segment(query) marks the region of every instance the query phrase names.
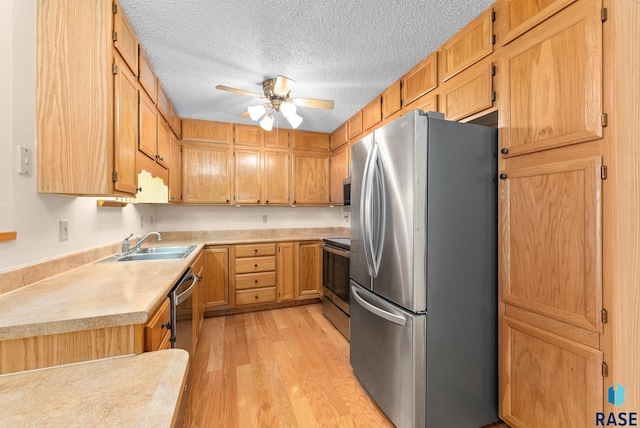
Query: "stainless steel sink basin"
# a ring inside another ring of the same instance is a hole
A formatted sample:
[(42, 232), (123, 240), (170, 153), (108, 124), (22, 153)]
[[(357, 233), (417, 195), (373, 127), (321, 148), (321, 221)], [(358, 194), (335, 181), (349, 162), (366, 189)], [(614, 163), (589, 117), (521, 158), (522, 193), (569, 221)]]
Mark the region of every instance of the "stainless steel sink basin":
[(118, 254), (101, 261), (104, 262), (124, 262), (128, 261), (163, 260), (184, 258), (192, 252), (196, 245), (190, 245), (186, 246), (177, 246), (155, 247), (151, 247), (141, 248), (137, 251), (125, 254)]

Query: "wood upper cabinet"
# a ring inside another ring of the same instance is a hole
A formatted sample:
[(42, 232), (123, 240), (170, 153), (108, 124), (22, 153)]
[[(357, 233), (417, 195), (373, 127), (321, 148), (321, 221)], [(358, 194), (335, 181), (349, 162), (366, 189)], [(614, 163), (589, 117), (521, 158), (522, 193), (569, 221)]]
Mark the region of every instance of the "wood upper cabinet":
[(577, 0), (509, 0), (502, 3), (500, 12), (505, 16), (500, 16), (500, 21), (504, 34), (501, 39), (502, 45), (505, 45), (559, 11), (576, 1)]
[(168, 121), (171, 128), (178, 138), (183, 138), (181, 128), (182, 130), (182, 122), (175, 109), (173, 103), (169, 102), (169, 117)]
[(138, 78), (140, 85), (145, 91), (154, 104), (156, 104), (158, 100), (158, 87), (157, 77), (148, 58), (141, 45), (138, 45), (139, 54), (138, 63), (139, 68), (138, 73)]
[(328, 151), (330, 148), (330, 134), (310, 131), (299, 131), (295, 130), (291, 132), (291, 143), (292, 149), (297, 150)]
[(170, 136), (170, 157), (169, 180), (169, 202), (174, 203), (178, 203), (182, 202), (182, 195), (181, 197), (182, 188), (181, 153), (180, 141), (171, 133)]
[(238, 149), (234, 151), (235, 173), (235, 189), (234, 204), (261, 204), (261, 176), (262, 172), (261, 163), (261, 150), (254, 150)]
[(509, 156), (547, 149), (595, 139), (602, 137), (603, 90), (602, 81), (603, 68), (601, 6), (601, 0), (583, 0), (564, 9), (503, 48), (499, 66), (503, 74), (500, 96), (504, 98), (499, 110), (504, 124), (501, 128), (500, 143), (503, 155), (507, 151)]
[[(116, 74), (114, 74), (114, 128), (113, 137), (114, 169), (113, 184), (114, 190), (128, 194), (135, 194), (137, 190), (137, 180), (136, 157), (138, 134), (138, 87), (134, 75), (116, 54), (114, 61), (116, 68)], [(95, 168), (103, 169), (109, 163), (104, 159), (104, 164), (94, 164)], [(80, 171), (74, 169), (71, 175), (75, 175)], [(87, 147), (82, 150), (88, 152)]]
[(362, 109), (353, 116), (348, 120), (348, 136), (350, 141), (354, 140), (361, 136), (363, 130)]
[(378, 96), (368, 104), (362, 109), (362, 124), (364, 131), (368, 130), (382, 121), (382, 105), (381, 96)]
[(264, 132), (261, 127), (252, 125), (248, 125), (234, 124), (234, 141), (237, 146), (242, 146), (261, 147), (263, 144), (263, 140)]
[(349, 147), (345, 145), (332, 152), (330, 168), (330, 203), (334, 205), (339, 205), (343, 204), (343, 180), (349, 177), (349, 161), (348, 163)]
[(331, 133), (330, 138), (330, 147), (332, 151), (337, 148), (348, 143), (347, 126), (347, 121)]
[(206, 247), (204, 251), (205, 279), (203, 282), (205, 291), (204, 294), (205, 300), (204, 309), (216, 309), (224, 307), (228, 307), (231, 303), (230, 298), (230, 246), (217, 246), (215, 247)]
[(502, 263), (502, 294), (504, 302), (518, 306), (588, 330), (601, 332), (602, 287), (601, 158), (580, 159), (502, 171), (507, 176), (500, 181), (500, 191), (504, 199), (502, 206), (503, 231), (501, 252), (509, 263)]
[[(114, 47), (124, 61), (124, 62), (137, 77), (138, 73), (138, 41), (136, 35), (119, 3), (114, 0), (112, 4), (113, 23), (112, 38)], [(78, 24), (79, 16), (75, 16), (71, 23)], [(89, 20), (86, 31), (93, 30)], [(109, 6), (107, 2), (103, 0), (101, 6), (105, 5)], [(83, 35), (87, 38), (89, 33)]]
[(291, 154), (287, 152), (265, 150), (263, 153), (263, 173), (262, 177), (263, 197), (264, 203), (270, 205), (287, 205), (291, 204)]
[(157, 145), (156, 152), (156, 162), (165, 168), (169, 169), (170, 163), (170, 144), (171, 132), (168, 123), (163, 120), (159, 115), (158, 117)]
[(442, 82), (447, 80), (489, 55), (493, 52), (493, 11), (488, 9), (480, 15), (459, 32), (446, 42), (440, 49), (440, 57), (439, 61), (440, 71), (440, 78)]
[(232, 153), (231, 146), (183, 141), (182, 146), (182, 189), (183, 203), (212, 204), (230, 204), (232, 192)]
[(493, 108), (495, 95), (493, 88), (493, 72), (494, 70), (491, 56), (460, 73), (440, 86), (440, 111), (445, 114), (445, 118), (449, 120), (459, 120), (488, 109)]
[(151, 159), (156, 160), (157, 148), (158, 122), (158, 115), (156, 107), (152, 100), (144, 93), (140, 93), (139, 112), (139, 136), (138, 149), (145, 154)]
[(309, 152), (293, 152), (293, 204), (325, 205), (329, 203), (329, 153), (325, 154)]
[(233, 123), (209, 121), (190, 119), (182, 119), (182, 127), (181, 131), (183, 140), (215, 143), (228, 144), (232, 144), (234, 134), (233, 127)]
[(320, 293), (322, 282), (322, 253), (321, 242), (299, 242), (298, 265), (299, 275), (295, 294), (297, 299), (320, 297)]
[(292, 131), (286, 129), (282, 129), (276, 128), (271, 131), (263, 133), (263, 140), (265, 148), (272, 148), (280, 150), (288, 150), (291, 146), (290, 135)]
[(424, 112), (428, 112), (430, 111), (434, 112), (438, 112), (438, 94), (427, 94), (417, 100), (412, 105), (412, 109), (419, 109)]
[(144, 352), (157, 351), (157, 350), (168, 349), (171, 347), (170, 338), (171, 334), (170, 327), (170, 302), (167, 297), (156, 312), (150, 315), (149, 320), (144, 328)]
[(428, 56), (403, 76), (402, 81), (402, 98), (405, 109), (415, 109), (411, 104), (425, 94), (436, 88), (438, 84), (437, 75), (437, 51)]
[(157, 104), (156, 104), (158, 111), (167, 122), (170, 122), (170, 101), (167, 95), (159, 81), (157, 85), (158, 91)]
[[(136, 158), (138, 125), (138, 84), (134, 74), (113, 47), (114, 20), (126, 19), (120, 12), (114, 16), (111, 1), (96, 1), (66, 0), (53, 2), (37, 2), (36, 31), (36, 125), (37, 129), (36, 174), (38, 192), (89, 196), (134, 195), (137, 184)], [(60, 55), (61, 50), (83, 53), (76, 55)], [(124, 48), (123, 43), (117, 43), (118, 48)], [(137, 48), (135, 38), (131, 45)]]
[(277, 244), (277, 279), (278, 301), (289, 301), (294, 299), (295, 287), (295, 283), (297, 271), (295, 263), (297, 251), (297, 243), (293, 242), (286, 242)]
[(402, 108), (402, 82), (403, 81), (399, 80), (394, 83), (382, 93), (382, 118), (385, 119), (397, 112)]

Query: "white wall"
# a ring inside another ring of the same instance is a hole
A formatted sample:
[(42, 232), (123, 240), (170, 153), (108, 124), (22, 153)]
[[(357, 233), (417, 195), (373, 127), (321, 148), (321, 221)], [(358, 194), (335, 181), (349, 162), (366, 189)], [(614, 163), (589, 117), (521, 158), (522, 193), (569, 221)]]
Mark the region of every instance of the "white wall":
[[(35, 109), (35, 0), (0, 0), (0, 57), (9, 61), (0, 68), (0, 128), (3, 132), (0, 138), (0, 232), (5, 231), (3, 225), (18, 232), (17, 241), (0, 242), (0, 272), (65, 254), (119, 241), (130, 233), (139, 234), (154, 230), (166, 231), (177, 230), (284, 228), (313, 227), (348, 227), (340, 208), (212, 207), (129, 205), (125, 209), (97, 207), (95, 198), (78, 198), (36, 193), (36, 178), (17, 174), (14, 164), (16, 157), (15, 146), (24, 146), (36, 150)], [(69, 240), (61, 242), (58, 238), (58, 220), (69, 220)], [(262, 214), (268, 214), (268, 223), (262, 223)], [(146, 227), (140, 228), (139, 219), (142, 215)], [(156, 224), (151, 224), (152, 215)]]

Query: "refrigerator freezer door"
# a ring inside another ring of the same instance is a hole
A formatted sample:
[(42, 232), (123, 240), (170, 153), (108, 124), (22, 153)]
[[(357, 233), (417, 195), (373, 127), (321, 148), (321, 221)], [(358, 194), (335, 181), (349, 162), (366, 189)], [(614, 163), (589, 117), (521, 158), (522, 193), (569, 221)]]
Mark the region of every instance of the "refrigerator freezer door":
[(421, 312), (426, 310), (426, 230), (427, 143), (427, 118), (416, 111), (405, 115), (374, 132), (374, 144), (378, 149), (378, 161), (379, 171), (375, 176), (374, 185), (378, 188), (373, 192), (380, 197), (374, 199), (374, 210), (377, 221), (383, 223), (373, 227), (374, 233), (381, 233), (383, 237), (378, 237), (380, 244), (376, 246), (374, 258), (377, 262), (376, 274), (373, 280), (373, 292), (413, 312)]
[(382, 410), (397, 427), (425, 427), (426, 353), (425, 337), (426, 333), (426, 315), (415, 315), (385, 301), (351, 281), (351, 335), (350, 358), (355, 376)]
[(361, 221), (363, 215), (362, 198), (362, 190), (364, 182), (365, 168), (369, 159), (372, 146), (372, 135), (370, 134), (353, 145), (351, 149), (351, 163), (352, 167), (351, 188), (351, 216), (350, 277), (360, 285), (369, 289), (371, 288), (371, 278), (369, 271), (367, 257), (365, 253), (365, 246), (364, 225)]

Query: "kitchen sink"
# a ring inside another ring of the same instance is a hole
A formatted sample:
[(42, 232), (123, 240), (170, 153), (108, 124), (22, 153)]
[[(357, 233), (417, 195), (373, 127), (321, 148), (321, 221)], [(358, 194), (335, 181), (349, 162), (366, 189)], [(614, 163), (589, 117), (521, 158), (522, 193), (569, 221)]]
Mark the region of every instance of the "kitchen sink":
[(124, 254), (117, 254), (101, 261), (102, 262), (118, 262), (135, 261), (164, 260), (184, 258), (191, 253), (196, 246), (194, 245), (189, 245), (187, 246), (177, 246), (155, 247), (151, 247), (141, 248), (137, 251)]

